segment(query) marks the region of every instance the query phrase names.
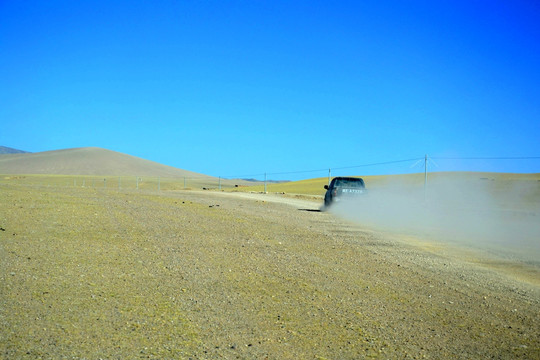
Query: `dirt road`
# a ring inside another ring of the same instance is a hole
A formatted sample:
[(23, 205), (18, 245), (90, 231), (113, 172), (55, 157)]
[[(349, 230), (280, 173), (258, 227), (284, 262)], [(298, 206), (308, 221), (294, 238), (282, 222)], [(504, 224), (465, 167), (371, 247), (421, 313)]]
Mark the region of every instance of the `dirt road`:
[(540, 359), (540, 289), (535, 283), (539, 270), (519, 263), (521, 278), (474, 260), (475, 255), (457, 256), (455, 251), (437, 243), (373, 231), (346, 222), (329, 213), (317, 212), (320, 203), (269, 195), (204, 192), (123, 193), (109, 190), (3, 186), (0, 193), (0, 357), (30, 359), (40, 358), (99, 359), (151, 358), (186, 359), (258, 359), (457, 358)]

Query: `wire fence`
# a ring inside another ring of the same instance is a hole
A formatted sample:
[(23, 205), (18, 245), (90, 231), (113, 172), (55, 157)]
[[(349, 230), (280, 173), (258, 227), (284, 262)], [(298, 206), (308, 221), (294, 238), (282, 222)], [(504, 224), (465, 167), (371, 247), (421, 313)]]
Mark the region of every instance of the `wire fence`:
[(2, 175), (0, 178), (0, 184), (16, 183), (35, 186), (58, 187), (76, 187), (98, 189), (121, 190), (149, 190), (153, 191), (172, 190), (217, 189), (235, 187), (234, 181), (230, 180), (210, 177), (177, 177), (173, 178), (169, 177), (149, 176), (105, 176), (83, 175), (47, 175)]

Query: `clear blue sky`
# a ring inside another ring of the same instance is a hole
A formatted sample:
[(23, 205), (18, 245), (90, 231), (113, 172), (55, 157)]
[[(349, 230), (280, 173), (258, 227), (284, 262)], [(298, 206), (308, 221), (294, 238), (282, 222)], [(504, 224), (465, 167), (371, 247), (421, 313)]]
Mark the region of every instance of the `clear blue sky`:
[[(208, 175), (227, 176), (335, 168), (421, 157), (493, 157), (540, 156), (540, 4), (534, 0), (498, 1), (78, 1), (0, 1), (0, 145), (35, 152), (85, 146), (102, 147)], [(436, 160), (432, 170), (479, 170), (511, 172), (540, 172), (540, 160)], [(413, 162), (342, 170), (357, 175), (424, 171), (421, 165)], [(273, 175), (277, 178), (305, 178), (325, 176), (325, 172)]]

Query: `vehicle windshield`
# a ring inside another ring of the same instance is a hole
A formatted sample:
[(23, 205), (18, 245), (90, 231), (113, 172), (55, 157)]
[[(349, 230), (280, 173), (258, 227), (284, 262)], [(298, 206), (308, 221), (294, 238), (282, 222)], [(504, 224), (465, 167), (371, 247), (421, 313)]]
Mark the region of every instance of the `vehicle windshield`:
[(340, 187), (354, 188), (356, 187), (360, 188), (364, 188), (364, 183), (362, 179), (336, 179), (335, 185), (333, 186)]

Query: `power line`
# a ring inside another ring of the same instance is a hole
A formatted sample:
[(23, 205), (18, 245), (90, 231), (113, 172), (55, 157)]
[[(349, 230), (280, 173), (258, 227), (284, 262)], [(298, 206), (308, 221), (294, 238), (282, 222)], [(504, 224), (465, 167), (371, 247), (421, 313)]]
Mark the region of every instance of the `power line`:
[(423, 158), (411, 158), (413, 159), (409, 159), (390, 161), (382, 162), (365, 164), (353, 166), (332, 168), (332, 170), (336, 170), (349, 169), (362, 167), (373, 166), (391, 164), (407, 162), (423, 160)]
[[(323, 169), (303, 170), (295, 171), (281, 172), (263, 173), (247, 175), (223, 176), (221, 177), (225, 178), (240, 178), (261, 176), (268, 175), (285, 175), (294, 174), (307, 173), (327, 171), (329, 168)], [(373, 163), (364, 164), (352, 166), (344, 167), (332, 167), (331, 170), (337, 170), (350, 169), (364, 167), (382, 165), (400, 163), (414, 161), (423, 160), (423, 158), (414, 158), (412, 159), (408, 159), (389, 161)]]
[(221, 177), (223, 178), (236, 179), (240, 178), (253, 177), (269, 175), (277, 175), (294, 174), (303, 173), (316, 172), (325, 171), (329, 169), (317, 169), (315, 170), (304, 170), (298, 171), (280, 172), (266, 173), (262, 173), (246, 175), (223, 176)]
[(318, 172), (325, 171), (329, 169), (317, 169), (315, 170), (306, 170), (298, 171), (282, 172), (268, 173), (268, 175), (277, 175), (294, 174), (303, 173)]
[[(245, 175), (222, 176), (222, 178), (232, 179), (249, 178), (254, 178), (269, 175), (284, 175), (308, 173), (321, 172), (330, 170), (341, 170), (383, 165), (402, 163), (415, 161), (418, 162), (426, 159), (422, 157), (420, 158), (413, 158), (398, 160), (378, 162), (362, 164), (352, 166), (338, 167), (333, 167), (322, 169), (303, 170), (282, 172), (260, 173)], [(430, 157), (427, 159), (442, 160), (529, 160), (540, 159), (540, 156), (520, 156), (518, 157)]]
[(529, 157), (525, 157), (524, 156), (520, 157), (431, 157), (432, 159), (451, 160), (519, 160), (536, 159), (540, 159), (540, 156)]

